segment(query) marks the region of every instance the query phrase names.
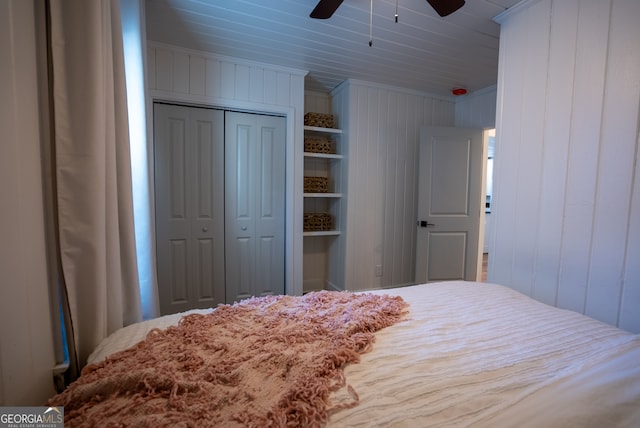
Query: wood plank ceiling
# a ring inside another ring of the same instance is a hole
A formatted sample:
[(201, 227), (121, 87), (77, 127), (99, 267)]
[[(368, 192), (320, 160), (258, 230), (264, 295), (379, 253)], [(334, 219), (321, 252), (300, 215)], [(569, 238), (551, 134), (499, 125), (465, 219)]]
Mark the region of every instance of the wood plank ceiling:
[[(317, 0), (146, 0), (147, 32), (150, 40), (223, 55), (309, 71), (304, 85), (307, 90), (327, 92), (348, 78), (422, 91), (436, 95), (451, 95), (451, 88), (464, 87), (470, 92), (496, 84), (500, 27), (491, 19), (521, 0), (467, 0), (464, 7), (446, 18), (440, 18), (425, 0), (373, 0), (372, 43), (370, 48), (370, 0), (345, 0), (329, 20), (309, 19), (309, 14), (316, 4)], [(399, 18), (395, 23), (396, 4)]]

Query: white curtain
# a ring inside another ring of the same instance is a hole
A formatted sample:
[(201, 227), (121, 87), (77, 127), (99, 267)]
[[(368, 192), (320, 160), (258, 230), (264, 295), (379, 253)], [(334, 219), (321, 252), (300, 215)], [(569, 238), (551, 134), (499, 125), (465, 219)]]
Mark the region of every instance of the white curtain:
[(134, 214), (136, 237), (136, 247), (143, 316), (144, 319), (155, 318), (160, 314), (155, 261), (153, 215), (153, 208), (151, 204), (151, 189), (149, 171), (153, 170), (149, 154), (153, 152), (152, 146), (148, 144), (147, 134), (152, 123), (152, 116), (147, 113), (153, 111), (146, 98), (146, 48), (145, 5), (144, 0), (120, 0), (121, 16), (122, 21), (129, 124), (129, 133), (131, 144), (131, 160)]
[(137, 273), (132, 200), (129, 141), (121, 24), (118, 0), (49, 0), (51, 77), (52, 81), (52, 108), (54, 136), (55, 181), (62, 274), (67, 290), (73, 336), (80, 366), (84, 365), (89, 354), (104, 337), (118, 328), (142, 320), (140, 296)]

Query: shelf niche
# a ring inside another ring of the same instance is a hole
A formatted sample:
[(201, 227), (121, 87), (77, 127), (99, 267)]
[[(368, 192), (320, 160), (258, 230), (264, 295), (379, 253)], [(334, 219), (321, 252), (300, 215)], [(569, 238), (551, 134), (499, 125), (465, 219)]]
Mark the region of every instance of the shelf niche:
[[(324, 289), (334, 289), (328, 283), (328, 274), (330, 253), (337, 248), (336, 241), (341, 239), (342, 232), (340, 222), (340, 213), (343, 208), (342, 173), (344, 158), (342, 151), (342, 129), (326, 128), (311, 126), (304, 126), (305, 143), (304, 160), (304, 177), (327, 177), (328, 187), (328, 192), (304, 191), (304, 213), (326, 213), (331, 215), (333, 223), (333, 230), (325, 230), (303, 231), (304, 240), (303, 244), (304, 258), (303, 292), (317, 291)], [(319, 145), (311, 143), (308, 138), (320, 140), (326, 139), (328, 144), (323, 146), (322, 141), (316, 141)], [(319, 151), (307, 151), (315, 146)]]

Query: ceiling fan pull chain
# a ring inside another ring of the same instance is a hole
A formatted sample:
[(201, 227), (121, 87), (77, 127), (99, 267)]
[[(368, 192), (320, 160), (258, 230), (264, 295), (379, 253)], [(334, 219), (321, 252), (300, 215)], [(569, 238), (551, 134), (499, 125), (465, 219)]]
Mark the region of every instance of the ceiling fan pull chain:
[(373, 10), (373, 0), (370, 0), (370, 36), (369, 45), (371, 48), (372, 44), (372, 28)]

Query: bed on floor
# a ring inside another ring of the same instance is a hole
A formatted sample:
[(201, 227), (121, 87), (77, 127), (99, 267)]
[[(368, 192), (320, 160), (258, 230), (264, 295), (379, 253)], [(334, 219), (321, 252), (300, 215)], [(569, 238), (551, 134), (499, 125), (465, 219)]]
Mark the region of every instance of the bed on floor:
[[(307, 298), (300, 315), (288, 306), (275, 308), (283, 302), (254, 300), (261, 305), (250, 316), (269, 320), (268, 311), (277, 311), (278, 321), (269, 321), (258, 333), (234, 317), (231, 330), (212, 334), (230, 318), (222, 314), (237, 305), (167, 316), (129, 326), (111, 335), (94, 351), (78, 382), (48, 402), (52, 405), (65, 405), (66, 426), (91, 426), (124, 421), (126, 425), (173, 426), (291, 426), (372, 427), (640, 427), (640, 337), (576, 313), (545, 305), (506, 287), (494, 284), (453, 281), (358, 293), (312, 293), (291, 299)], [(239, 354), (246, 337), (246, 348), (267, 347), (267, 353), (258, 358), (265, 367), (252, 366), (251, 378), (242, 380), (241, 362), (219, 364), (207, 355)], [(188, 370), (201, 370), (196, 378), (182, 379), (166, 368), (154, 369), (154, 356), (167, 353), (166, 342), (149, 343), (171, 331), (169, 357), (161, 357)], [(287, 328), (275, 338), (270, 336), (279, 320), (300, 317), (306, 328)], [(300, 351), (294, 346), (322, 335), (327, 341), (316, 349)], [(225, 415), (206, 413), (213, 407), (218, 408), (240, 404), (245, 407)], [(335, 295), (368, 296), (366, 300), (332, 302)], [(184, 347), (195, 341), (203, 341), (196, 358)], [(197, 395), (209, 386), (206, 382), (218, 382), (210, 397)], [(219, 310), (222, 318), (207, 321), (205, 327), (196, 324)], [(310, 309), (311, 304), (339, 306), (343, 309), (331, 314), (327, 306)], [(180, 321), (197, 332), (186, 334), (175, 326)], [(126, 360), (133, 356), (145, 366), (141, 370)], [(132, 389), (124, 392), (116, 388), (121, 383), (132, 383)], [(296, 362), (306, 360), (312, 368), (297, 369)], [(324, 327), (317, 319), (332, 316)], [(237, 390), (244, 381), (250, 390)], [(276, 341), (285, 347), (270, 348)], [(260, 401), (259, 393), (267, 395), (266, 401)], [(318, 373), (327, 375), (327, 379), (317, 379)], [(288, 381), (296, 383), (296, 388), (289, 388)], [(98, 375), (107, 371), (106, 381)], [(342, 331), (336, 337), (327, 332)]]

